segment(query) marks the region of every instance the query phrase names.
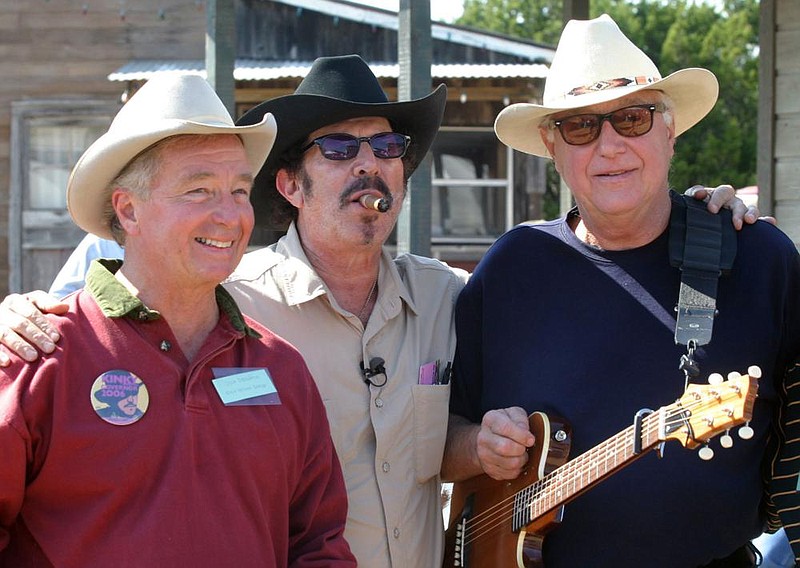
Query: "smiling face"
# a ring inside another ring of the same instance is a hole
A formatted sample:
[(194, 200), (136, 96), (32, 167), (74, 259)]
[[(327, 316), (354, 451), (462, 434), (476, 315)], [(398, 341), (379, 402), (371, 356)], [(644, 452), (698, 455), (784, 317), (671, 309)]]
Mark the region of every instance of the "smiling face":
[[(546, 132), (541, 133), (557, 169), (573, 193), (582, 218), (590, 229), (638, 220), (662, 216), (670, 207), (668, 192), (668, 175), (671, 159), (674, 153), (674, 128), (666, 123), (663, 112), (654, 112), (652, 129), (646, 134), (636, 137), (625, 137), (617, 133), (608, 121), (603, 122), (599, 137), (592, 142), (579, 146), (567, 144), (556, 129), (549, 140)], [(660, 92), (644, 90), (614, 101), (554, 115), (553, 120), (577, 114), (588, 113), (605, 114), (628, 106), (663, 102)]]
[(116, 189), (111, 198), (122, 226), (127, 234), (126, 251), (126, 267), (131, 259), (140, 267), (144, 265), (160, 272), (164, 286), (216, 286), (232, 272), (244, 253), (254, 224), (253, 212), (249, 199), (253, 177), (241, 140), (236, 135), (213, 135), (209, 136), (181, 136), (170, 140), (158, 150), (158, 171), (150, 181), (149, 192), (144, 195), (122, 188)]
[[(292, 174), (285, 169), (278, 172), (276, 183), (278, 190), (298, 211), (297, 225), (304, 243), (314, 248), (319, 245), (355, 247), (364, 246), (380, 248), (389, 236), (399, 214), (405, 193), (402, 158), (383, 159), (375, 157), (368, 143), (362, 142), (356, 157), (349, 160), (331, 160), (324, 158), (319, 148), (314, 144), (304, 152), (301, 167)], [(306, 143), (327, 134), (346, 133), (359, 138), (393, 130), (385, 118), (369, 117), (346, 120), (317, 130), (307, 137)], [(358, 202), (361, 197), (370, 194), (379, 197), (391, 196), (393, 203), (389, 211), (382, 213), (367, 209)]]

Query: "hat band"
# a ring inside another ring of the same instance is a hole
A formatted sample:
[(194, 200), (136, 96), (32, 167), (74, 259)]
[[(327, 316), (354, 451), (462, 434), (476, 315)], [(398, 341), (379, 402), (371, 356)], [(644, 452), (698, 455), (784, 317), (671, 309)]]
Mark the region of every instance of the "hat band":
[(577, 96), (589, 93), (602, 91), (615, 88), (627, 87), (631, 85), (638, 86), (652, 84), (662, 79), (660, 77), (636, 76), (634, 77), (624, 77), (600, 81), (587, 85), (576, 87), (567, 92), (567, 96)]

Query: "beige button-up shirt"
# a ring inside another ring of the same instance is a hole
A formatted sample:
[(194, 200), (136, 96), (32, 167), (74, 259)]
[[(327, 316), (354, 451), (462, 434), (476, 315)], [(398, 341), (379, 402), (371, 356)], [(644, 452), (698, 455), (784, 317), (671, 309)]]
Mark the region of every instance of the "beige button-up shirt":
[[(365, 330), (357, 316), (341, 308), (308, 262), (294, 225), (285, 237), (270, 247), (247, 254), (225, 285), (234, 297), (242, 311), (294, 344), (305, 358), (324, 400), (335, 446), (343, 468), (348, 495), (349, 509), (345, 534), (360, 565), (369, 568), (432, 568), (442, 565), (443, 533), (439, 477), (448, 419), (449, 384), (419, 385), (420, 366), (439, 361), (441, 372), (454, 356), (455, 336), (453, 317), (456, 298), (467, 278), (466, 272), (449, 268), (438, 261), (406, 254), (394, 260), (384, 251), (379, 272), (378, 299)], [(377, 356), (384, 359), (387, 379), (383, 387), (366, 385), (359, 364)]]

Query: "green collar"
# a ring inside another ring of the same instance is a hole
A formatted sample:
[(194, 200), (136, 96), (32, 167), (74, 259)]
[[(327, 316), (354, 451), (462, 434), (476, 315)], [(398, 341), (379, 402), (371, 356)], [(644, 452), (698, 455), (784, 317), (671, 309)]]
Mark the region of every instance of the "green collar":
[[(120, 282), (115, 278), (115, 274), (121, 267), (124, 261), (113, 259), (96, 259), (91, 263), (86, 275), (85, 284), (86, 291), (91, 294), (105, 316), (110, 318), (127, 317), (141, 321), (148, 321), (161, 318), (160, 313), (147, 307)], [(221, 311), (229, 320), (235, 329), (252, 337), (261, 338), (260, 334), (245, 323), (244, 318), (235, 301), (223, 287), (218, 285), (215, 290), (216, 300)]]

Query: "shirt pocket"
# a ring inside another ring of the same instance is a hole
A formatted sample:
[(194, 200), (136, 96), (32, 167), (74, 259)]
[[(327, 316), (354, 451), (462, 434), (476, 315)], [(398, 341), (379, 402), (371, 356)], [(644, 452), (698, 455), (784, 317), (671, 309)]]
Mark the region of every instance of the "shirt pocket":
[(414, 454), (416, 478), (417, 483), (424, 483), (440, 473), (448, 422), (450, 384), (444, 385), (413, 385), (412, 392), (414, 407)]

